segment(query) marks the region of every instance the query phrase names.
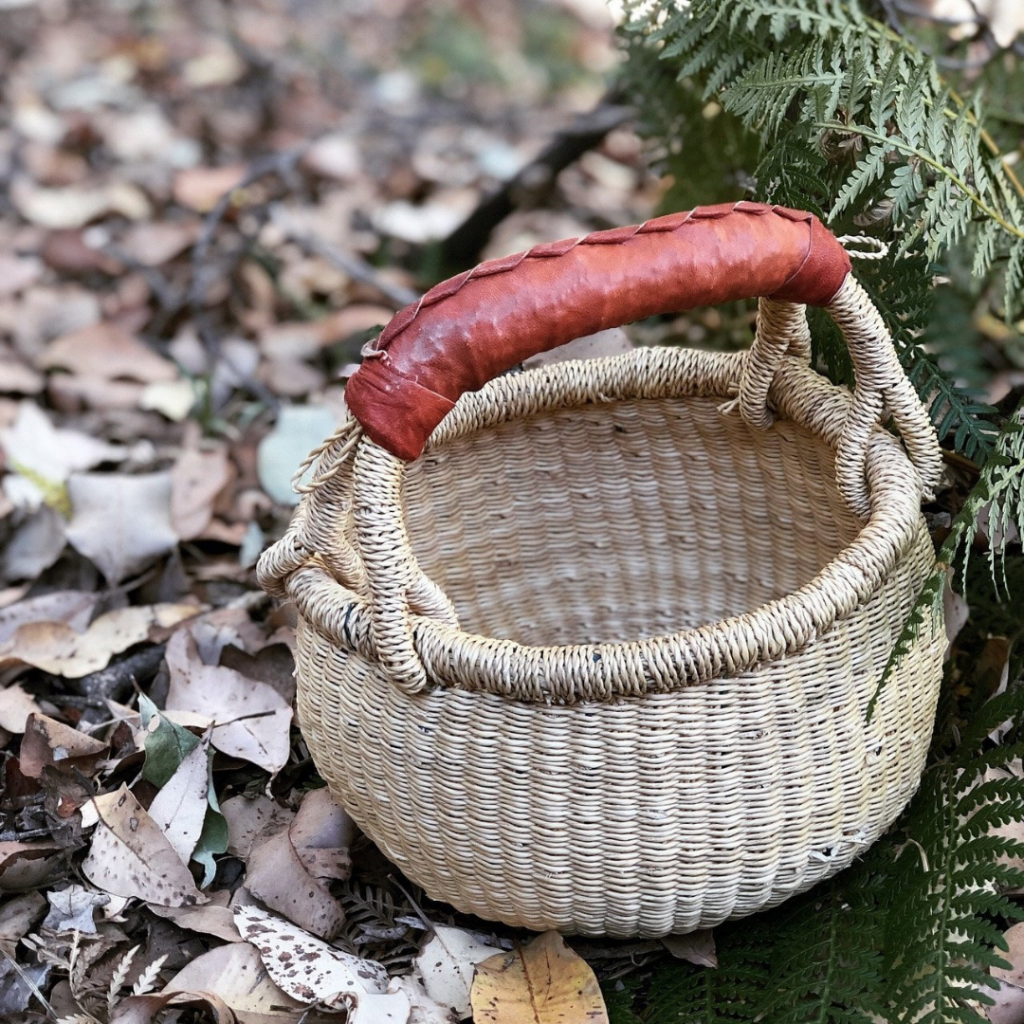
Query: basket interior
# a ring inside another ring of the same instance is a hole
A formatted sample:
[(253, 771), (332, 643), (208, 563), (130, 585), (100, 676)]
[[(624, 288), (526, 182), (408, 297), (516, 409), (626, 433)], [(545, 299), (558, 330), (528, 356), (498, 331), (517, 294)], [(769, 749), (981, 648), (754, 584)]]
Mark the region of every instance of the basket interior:
[(812, 433), (788, 420), (763, 431), (748, 427), (737, 413), (722, 415), (714, 398), (678, 398), (665, 400), (635, 400), (549, 411), (479, 431), (433, 450), (408, 467), (403, 494), (410, 540), (421, 567), (451, 597), (466, 631), (533, 645), (620, 642), (668, 633), (748, 611), (804, 585), (857, 536), (861, 523), (845, 506), (835, 486), (833, 451)]

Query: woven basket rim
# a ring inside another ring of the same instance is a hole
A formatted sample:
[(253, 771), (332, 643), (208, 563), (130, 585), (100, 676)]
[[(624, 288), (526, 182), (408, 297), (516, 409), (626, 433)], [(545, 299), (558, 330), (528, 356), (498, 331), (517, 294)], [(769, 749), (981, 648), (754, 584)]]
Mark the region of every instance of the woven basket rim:
[[(534, 701), (567, 701), (673, 690), (741, 672), (799, 650), (870, 597), (920, 535), (919, 491), (906, 485), (917, 474), (896, 438), (880, 427), (871, 435), (866, 464), (873, 509), (856, 538), (800, 589), (744, 613), (664, 635), (630, 641), (540, 646), (474, 634), (424, 614), (411, 614), (410, 623), (416, 649), (433, 684), (482, 691)], [(457, 438), (535, 413), (586, 404), (649, 398), (729, 398), (747, 354), (664, 348), (642, 348), (615, 357), (557, 363), (497, 378), (479, 391), (465, 395), (432, 436), (423, 457), (427, 459)], [(285, 586), (305, 620), (329, 639), (376, 659), (370, 600), (341, 584), (316, 554), (286, 579)], [(846, 390), (833, 386), (798, 358), (787, 357), (773, 381), (769, 397), (775, 411), (809, 430), (835, 450), (853, 399)], [(379, 483), (378, 474), (403, 476), (405, 465), (363, 437), (355, 458), (353, 504), (361, 504)], [(690, 386), (680, 390), (680, 378), (690, 379)]]

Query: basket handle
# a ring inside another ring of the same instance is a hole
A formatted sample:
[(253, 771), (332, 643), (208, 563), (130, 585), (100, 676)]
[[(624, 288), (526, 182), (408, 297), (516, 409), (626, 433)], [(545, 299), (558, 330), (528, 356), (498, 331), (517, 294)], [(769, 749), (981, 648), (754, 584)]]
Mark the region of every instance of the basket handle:
[(850, 259), (842, 246), (813, 214), (748, 202), (698, 208), (628, 227), (538, 246), (527, 252), (483, 263), (430, 289), (418, 302), (400, 311), (370, 348), (346, 389), (347, 404), (371, 440), (403, 460), (418, 458), (430, 434), (464, 392), (473, 391), (530, 356), (588, 334), (654, 315), (756, 296), (823, 307), (835, 297), (850, 271)]

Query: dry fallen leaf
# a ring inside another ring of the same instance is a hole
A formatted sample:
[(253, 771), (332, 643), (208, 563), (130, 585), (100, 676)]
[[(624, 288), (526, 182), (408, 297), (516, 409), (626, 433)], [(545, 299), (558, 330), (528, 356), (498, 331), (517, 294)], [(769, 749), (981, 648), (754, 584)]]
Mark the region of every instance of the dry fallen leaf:
[(410, 1002), (410, 1024), (458, 1024), (459, 1018), (452, 1008), (439, 1004), (428, 995), (418, 974), (390, 978), (388, 993), (402, 993)]
[(0, 891), (20, 891), (39, 888), (54, 877), (58, 870), (63, 856), (63, 850), (57, 843), (47, 840), (43, 841), (0, 841)]
[(6, 642), (22, 624), (30, 622), (64, 622), (77, 632), (84, 631), (99, 598), (99, 594), (72, 590), (60, 591), (21, 601), (0, 611), (0, 643)]
[(234, 1013), (240, 1024), (286, 1024), (300, 1018), (303, 1004), (291, 998), (272, 981), (265, 970), (258, 950), (250, 943), (237, 941), (211, 950), (187, 964), (164, 989), (164, 993), (187, 992), (198, 994), (212, 993), (219, 997)]
[(171, 471), (171, 523), (180, 540), (189, 540), (199, 537), (209, 524), (213, 514), (214, 503), (219, 493), (231, 480), (234, 474), (225, 446), (210, 450), (201, 450), (189, 447), (183, 450)]
[(109, 1024), (149, 1024), (159, 1019), (157, 1015), (167, 1007), (207, 1010), (217, 1024), (235, 1024), (236, 1018), (233, 1012), (219, 997), (212, 993), (166, 992), (159, 994), (130, 996), (117, 1002), (109, 1016)]
[(127, 449), (98, 440), (78, 431), (55, 428), (45, 413), (33, 402), (21, 402), (14, 424), (0, 431), (0, 443), (6, 455), (8, 466), (19, 473), (25, 490), (34, 495), (35, 507), (44, 500), (53, 500), (53, 490), (63, 484), (73, 472), (88, 469), (102, 462), (122, 460), (127, 453)]
[(214, 747), (224, 753), (250, 761), (274, 775), (287, 763), (290, 751), (289, 729), (292, 716), (291, 706), (268, 685), (251, 680), (230, 669), (200, 662), (194, 639), (186, 630), (180, 630), (168, 642), (165, 658), (170, 675), (170, 685), (166, 705), (167, 711), (183, 711), (200, 715), (214, 725), (212, 741)]
[(714, 938), (712, 929), (704, 929), (684, 935), (671, 935), (663, 938), (662, 943), (674, 957), (690, 962), (697, 965), (712, 968), (718, 968), (718, 962)]
[(0, 949), (13, 956), (18, 943), (23, 937), (34, 929), (46, 911), (47, 901), (40, 892), (28, 892), (10, 899), (0, 906)]
[(63, 932), (76, 931), (82, 934), (96, 934), (96, 925), (93, 915), (96, 909), (106, 906), (111, 903), (111, 896), (76, 884), (70, 884), (67, 888), (47, 893), (50, 909), (44, 922), (44, 927), (58, 933)]
[(209, 804), (209, 754), (210, 740), (208, 732), (191, 751), (187, 753), (167, 783), (163, 785), (150, 805), (149, 814), (183, 862), (188, 863), (201, 835)]
[(348, 879), (351, 869), (348, 847), (355, 829), (347, 814), (324, 789), (307, 793), (297, 815), (289, 826), (253, 847), (249, 855), (245, 887), (270, 908), (307, 931), (325, 939), (332, 939), (340, 932), (345, 920), (344, 911), (323, 880)]
[(110, 213), (117, 213), (134, 220), (148, 217), (151, 208), (143, 192), (137, 187), (123, 181), (104, 186), (74, 186), (63, 188), (45, 188), (39, 186), (26, 177), (20, 175), (11, 183), (10, 196), (19, 213), (28, 221), (38, 226), (53, 229), (66, 229), (79, 228)]
[(33, 697), (27, 693), (19, 684), (13, 684), (0, 691), (0, 728), (10, 733), (19, 734), (24, 732), (29, 716), (36, 713), (43, 713)]
[(459, 928), (434, 924), (433, 934), (416, 959), (416, 966), (422, 978), (426, 994), (437, 1003), (454, 1011), (460, 1019), (470, 1014), (470, 996), (476, 965), (493, 957), (502, 951), (481, 941), (469, 932)]
[(198, 613), (200, 608), (189, 604), (162, 604), (151, 606), (135, 606), (117, 609), (100, 616), (81, 634), (62, 622), (32, 622), (21, 625), (7, 642), (0, 645), (0, 668), (22, 663), (68, 678), (79, 678), (106, 667), (113, 656), (147, 639), (153, 628), (168, 628)]
[(195, 220), (182, 221), (150, 221), (130, 226), (118, 243), (117, 249), (144, 266), (156, 267), (165, 264), (194, 244), (199, 231), (199, 222)]
[(319, 939), (300, 930), (290, 923), (255, 906), (237, 906), (235, 910), (236, 923), (244, 940), (256, 946), (267, 970), (277, 985), (292, 997), (306, 1004), (322, 1003), (330, 1007), (341, 1008), (354, 996), (385, 992), (388, 984), (387, 972), (381, 964), (344, 953)]
[(294, 812), (281, 806), (274, 800), (263, 793), (252, 796), (240, 795), (232, 797), (221, 804), (221, 810), (227, 822), (229, 838), (227, 852), (244, 861), (248, 860), (252, 846), (285, 828), (294, 819)]
[(179, 542), (170, 519), (171, 477), (167, 471), (133, 476), (121, 474), (73, 474), (68, 482), (68, 494), (74, 512), (66, 530), (69, 542), (99, 568), (110, 584), (114, 585), (174, 548)]
[(104, 380), (127, 379), (144, 383), (176, 380), (180, 374), (174, 364), (137, 339), (133, 333), (118, 323), (100, 323), (75, 331), (52, 342), (37, 362), (42, 369), (62, 368), (80, 376)]
[(180, 171), (174, 178), (173, 193), (176, 202), (199, 213), (208, 213), (223, 196), (237, 187), (244, 178), (247, 168), (242, 164), (233, 164), (215, 168), (197, 167)]
[[(1024, 990), (1024, 923), (1019, 923), (1008, 929), (1003, 936), (1008, 946), (1008, 950), (1001, 954), (1010, 964), (1010, 968), (1001, 968), (993, 967), (989, 970), (993, 977)], [(1024, 1006), (1024, 992), (1020, 998)]]
[(150, 905), (149, 909), (156, 915), (172, 921), (183, 929), (219, 938), (227, 942), (241, 942), (241, 937), (235, 924), (233, 913), (229, 906), (230, 893), (226, 890), (218, 890), (210, 893), (210, 902), (206, 904), (171, 908)]
[(88, 855), (82, 865), (83, 874), (102, 891), (120, 896), (137, 898), (164, 906), (179, 906), (206, 902), (206, 898), (196, 889), (190, 872), (154, 821), (125, 785), (121, 790), (108, 796), (114, 799), (93, 801), (99, 818)]
[(593, 1022), (608, 1024), (608, 1016), (597, 980), (589, 965), (569, 948), (557, 932), (549, 931), (531, 941), (527, 946), (495, 956), (478, 965), (471, 993), (474, 1024), (559, 1024)]
[(108, 744), (59, 721), (40, 714), (33, 714), (28, 718), (20, 751), (21, 772), (29, 778), (39, 778), (47, 765), (55, 767), (60, 771), (75, 772), (91, 775), (95, 770), (99, 762), (109, 751)]

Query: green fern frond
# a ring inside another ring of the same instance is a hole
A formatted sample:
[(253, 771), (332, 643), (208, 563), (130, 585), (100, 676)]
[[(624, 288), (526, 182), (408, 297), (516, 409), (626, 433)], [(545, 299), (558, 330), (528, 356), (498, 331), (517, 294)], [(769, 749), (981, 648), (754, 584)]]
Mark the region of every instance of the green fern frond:
[[(996, 697), (982, 708), (953, 754), (928, 770), (904, 827), (905, 840), (895, 861), (896, 897), (889, 916), (886, 946), (887, 995), (896, 1019), (932, 1024), (948, 1021), (983, 1024), (989, 968), (1005, 964), (996, 948), (1005, 948), (997, 921), (1024, 919), (1021, 908), (1001, 893), (1004, 889), (1024, 885), (1024, 872), (999, 861), (1001, 857), (1022, 855), (1024, 845), (991, 834), (992, 829), (1024, 816), (1019, 794), (1022, 780), (1012, 779), (1011, 763), (1021, 754), (1018, 745), (1002, 746), (981, 759), (979, 754), (989, 732), (1008, 720), (1019, 724), (1024, 718), (1024, 690), (1017, 689)], [(995, 783), (982, 781), (996, 767), (1007, 769), (1007, 777)]]

